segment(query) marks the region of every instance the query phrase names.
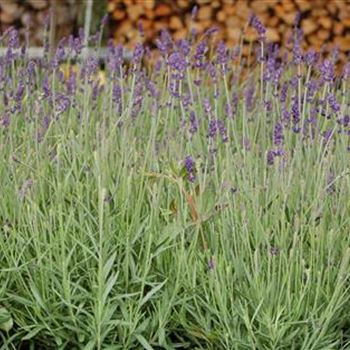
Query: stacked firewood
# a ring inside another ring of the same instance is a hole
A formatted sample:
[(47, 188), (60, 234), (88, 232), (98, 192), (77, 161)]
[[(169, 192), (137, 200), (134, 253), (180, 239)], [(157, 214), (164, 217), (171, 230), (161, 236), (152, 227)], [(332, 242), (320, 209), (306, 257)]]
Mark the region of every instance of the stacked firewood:
[[(340, 50), (340, 58), (344, 60), (346, 55), (350, 50), (350, 0), (345, 0), (108, 0), (108, 10), (111, 16), (111, 32), (116, 42), (120, 42), (131, 46), (141, 40), (152, 44), (162, 29), (168, 29), (176, 40), (187, 37), (193, 28), (199, 33), (203, 33), (214, 25), (220, 28), (216, 38), (223, 39), (230, 45), (235, 45), (242, 42), (244, 46), (243, 51), (247, 56), (250, 51), (251, 44), (257, 37), (256, 32), (247, 25), (251, 13), (256, 14), (267, 28), (267, 38), (272, 42), (285, 45), (290, 38), (296, 15), (300, 11), (301, 18), (300, 25), (305, 34), (303, 44), (304, 48), (312, 47), (327, 50), (337, 45)], [(195, 6), (199, 7), (196, 16), (191, 15)], [(144, 34), (140, 33), (139, 28), (142, 27)]]
[(45, 30), (45, 21), (48, 16), (50, 9), (53, 13), (52, 22), (55, 27), (55, 41), (72, 33), (76, 24), (79, 1), (75, 0), (0, 0), (0, 30), (3, 34), (9, 27), (14, 27), (19, 30), (19, 31), (23, 39), (27, 32), (30, 46), (43, 46)]

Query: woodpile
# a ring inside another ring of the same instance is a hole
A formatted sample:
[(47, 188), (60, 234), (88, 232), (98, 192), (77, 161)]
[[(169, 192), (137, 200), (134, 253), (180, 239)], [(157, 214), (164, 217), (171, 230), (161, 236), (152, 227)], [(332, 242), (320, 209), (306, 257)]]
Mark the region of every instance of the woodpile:
[(55, 38), (54, 38), (56, 42), (61, 38), (70, 34), (75, 30), (77, 19), (79, 1), (75, 0), (0, 0), (0, 30), (3, 34), (9, 27), (14, 27), (19, 30), (22, 39), (24, 39), (26, 31), (28, 33), (29, 43), (32, 46), (42, 46), (44, 39), (44, 24), (51, 8), (54, 14), (53, 18)]
[[(243, 53), (248, 55), (251, 50), (251, 42), (258, 38), (255, 30), (247, 25), (250, 14), (254, 13), (258, 16), (267, 28), (267, 38), (272, 42), (282, 45), (286, 45), (291, 35), (296, 15), (299, 11), (301, 15), (300, 25), (305, 35), (303, 45), (305, 49), (312, 47), (318, 49), (331, 50), (336, 44), (340, 50), (340, 59), (344, 61), (350, 49), (350, 0), (345, 0), (108, 0), (107, 8), (111, 16), (111, 34), (116, 41), (132, 47), (139, 40), (152, 44), (162, 29), (168, 29), (175, 39), (187, 38), (193, 28), (201, 34), (214, 25), (220, 28), (216, 38), (225, 40), (228, 44), (233, 46), (239, 44), (243, 40)], [(198, 11), (194, 20), (190, 17), (194, 5), (198, 5)], [(140, 34), (139, 29), (141, 25), (145, 34)]]

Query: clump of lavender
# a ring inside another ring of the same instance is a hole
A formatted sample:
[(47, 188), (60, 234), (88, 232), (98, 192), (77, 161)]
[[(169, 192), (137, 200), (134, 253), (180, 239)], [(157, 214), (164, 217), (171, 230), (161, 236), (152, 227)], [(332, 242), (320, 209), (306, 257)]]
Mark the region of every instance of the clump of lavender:
[[(288, 52), (268, 42), (264, 25), (257, 16), (251, 15), (250, 24), (258, 32), (258, 42), (251, 45), (259, 51), (254, 63), (242, 60), (242, 47), (231, 48), (221, 41), (216, 45), (212, 37), (218, 29), (210, 28), (201, 34), (194, 29), (187, 40), (176, 40), (163, 30), (154, 50), (140, 43), (131, 51), (109, 40), (106, 57), (96, 56), (105, 22), (99, 26), (99, 32), (87, 38), (81, 29), (78, 35), (61, 40), (54, 51), (45, 45), (43, 59), (29, 58), (16, 31), (9, 29), (0, 39), (7, 52), (0, 57), (0, 133), (2, 192), (0, 211), (0, 280), (5, 282), (1, 296), (0, 315), (6, 307), (12, 307), (10, 316), (22, 326), (11, 329), (9, 343), (15, 347), (23, 341), (23, 329), (36, 340), (50, 348), (62, 347), (78, 337), (81, 347), (105, 348), (117, 343), (132, 348), (168, 345), (171, 349), (179, 340), (150, 319), (162, 319), (161, 326), (181, 329), (189, 349), (201, 343), (204, 348), (230, 347), (234, 344), (258, 344), (259, 348), (313, 349), (341, 346), (346, 334), (340, 326), (348, 319), (347, 309), (338, 306), (350, 304), (346, 275), (349, 269), (348, 215), (350, 211), (348, 182), (350, 147), (349, 61), (338, 75), (338, 50), (329, 53), (303, 50), (301, 30), (297, 19)], [(215, 332), (204, 339), (197, 331), (188, 336), (183, 317), (187, 312), (193, 320), (215, 320)], [(57, 332), (57, 325), (62, 323), (62, 314), (46, 311), (44, 323), (42, 308), (54, 304), (57, 310), (81, 310), (80, 291), (88, 302), (83, 317), (64, 317), (65, 332)], [(113, 316), (113, 320), (125, 319), (124, 309), (138, 311), (132, 326), (116, 333), (105, 316)], [(299, 327), (300, 320), (322, 320), (329, 319), (310, 336), (311, 327)], [(164, 312), (166, 304), (183, 306), (186, 313)], [(274, 275), (293, 281), (292, 288), (286, 288)], [(190, 299), (182, 292), (184, 286), (195, 293)], [(254, 325), (249, 317), (237, 317), (237, 309), (242, 316), (254, 314)], [(94, 331), (94, 339), (80, 337), (82, 333), (89, 334)], [(127, 301), (119, 296), (122, 290), (127, 291)], [(192, 20), (196, 21), (198, 7), (194, 7)], [(298, 313), (291, 312), (294, 304), (298, 304)], [(39, 299), (37, 308), (27, 307)], [(327, 299), (332, 301), (332, 308), (325, 306)], [(322, 297), (314, 298), (321, 289)], [(247, 281), (250, 289), (247, 302)]]

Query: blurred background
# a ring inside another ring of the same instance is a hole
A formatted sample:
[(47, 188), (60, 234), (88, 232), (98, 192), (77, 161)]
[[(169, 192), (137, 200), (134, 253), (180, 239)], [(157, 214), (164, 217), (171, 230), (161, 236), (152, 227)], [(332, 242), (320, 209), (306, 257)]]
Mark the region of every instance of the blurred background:
[[(293, 26), (296, 13), (300, 12), (301, 16), (300, 25), (305, 35), (303, 45), (305, 49), (312, 47), (318, 50), (330, 51), (337, 47), (339, 48), (339, 59), (344, 62), (350, 51), (350, 0), (0, 0), (0, 20), (1, 32), (12, 26), (20, 30), (23, 41), (26, 35), (30, 45), (35, 47), (42, 46), (44, 38), (44, 27), (45, 19), (50, 9), (54, 14), (52, 24), (54, 28), (51, 32), (52, 41), (57, 43), (59, 39), (70, 34), (77, 34), (79, 27), (83, 27), (91, 33), (97, 29), (100, 20), (108, 11), (109, 17), (102, 44), (107, 44), (108, 39), (112, 39), (117, 43), (122, 43), (131, 49), (140, 40), (155, 48), (154, 42), (162, 29), (168, 29), (176, 40), (188, 37), (190, 32), (194, 29), (200, 34), (213, 26), (217, 26), (219, 30), (215, 36), (216, 40), (224, 40), (231, 46), (243, 44), (243, 56), (249, 55), (251, 48), (251, 44), (257, 37), (256, 32), (247, 25), (249, 16), (252, 12), (259, 16), (263, 23), (268, 28), (267, 37), (272, 42), (287, 46)], [(193, 18), (193, 8), (198, 6), (198, 11)]]

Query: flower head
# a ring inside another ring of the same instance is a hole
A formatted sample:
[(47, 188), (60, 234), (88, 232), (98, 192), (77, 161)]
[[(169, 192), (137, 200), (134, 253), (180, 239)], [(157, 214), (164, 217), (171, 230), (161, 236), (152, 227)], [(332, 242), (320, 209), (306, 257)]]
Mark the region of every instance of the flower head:
[(265, 27), (260, 20), (256, 15), (252, 14), (249, 22), (252, 27), (257, 31), (260, 36), (260, 37), (264, 37), (266, 32), (266, 28)]
[(195, 164), (191, 156), (189, 155), (185, 157), (184, 164), (185, 168), (187, 173), (188, 179), (190, 182), (194, 182), (195, 180), (195, 174), (194, 176), (195, 168)]

